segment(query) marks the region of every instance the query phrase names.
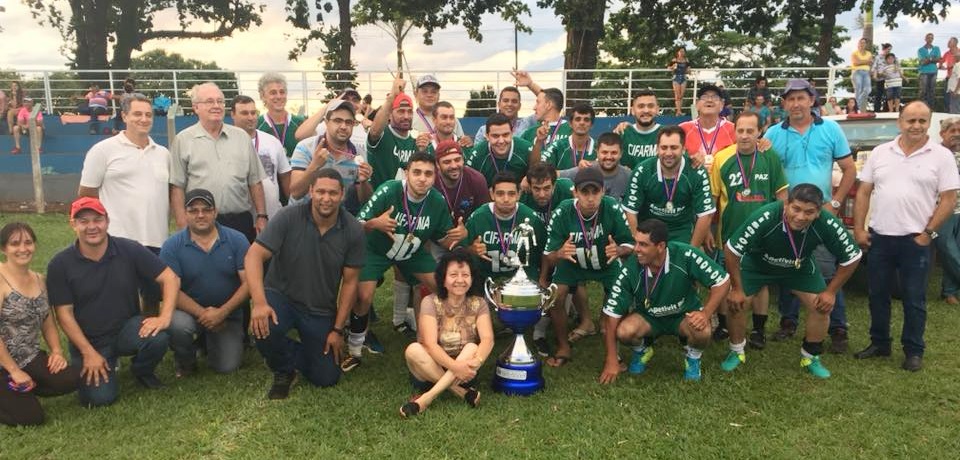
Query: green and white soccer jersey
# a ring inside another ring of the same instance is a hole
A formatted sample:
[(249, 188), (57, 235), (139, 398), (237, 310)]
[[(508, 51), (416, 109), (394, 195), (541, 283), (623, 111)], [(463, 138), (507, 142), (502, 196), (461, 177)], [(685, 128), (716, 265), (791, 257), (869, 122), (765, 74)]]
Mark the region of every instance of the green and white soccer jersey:
[[(695, 221), (698, 217), (714, 213), (715, 207), (710, 192), (710, 185), (706, 171), (702, 168), (693, 169), (686, 160), (682, 158), (677, 179), (665, 179), (662, 174), (658, 158), (651, 158), (640, 163), (632, 173), (626, 195), (623, 201), (623, 206), (627, 211), (637, 215), (637, 221), (641, 222), (647, 219), (656, 218), (666, 223), (669, 228), (669, 241), (690, 242)], [(668, 190), (675, 190), (671, 201), (667, 199)]]
[[(822, 244), (836, 257), (841, 267), (853, 264), (861, 258), (862, 252), (842, 223), (837, 217), (822, 209), (819, 216), (806, 229), (799, 231), (791, 230), (784, 221), (784, 202), (777, 201), (765, 205), (753, 213), (731, 236), (727, 243), (727, 248), (741, 259), (741, 269), (745, 294), (751, 295), (764, 285), (782, 281), (786, 282), (795, 281), (791, 288), (807, 292), (821, 292), (824, 285), (817, 265), (811, 256), (816, 247)], [(793, 238), (793, 245), (787, 231)]]
[(415, 131), (409, 131), (406, 137), (402, 137), (396, 133), (392, 127), (388, 126), (383, 132), (382, 137), (376, 142), (368, 137), (367, 152), (367, 157), (373, 171), (370, 181), (373, 187), (378, 187), (386, 181), (398, 178), (398, 172), (405, 167), (410, 157), (416, 150), (415, 140), (417, 135)]
[[(733, 144), (717, 153), (710, 171), (711, 194), (718, 198), (718, 204), (721, 214), (718, 230), (720, 236), (719, 243), (725, 242), (741, 223), (745, 222), (750, 215), (765, 204), (776, 200), (776, 194), (787, 187), (786, 178), (779, 157), (773, 149), (743, 156), (737, 153), (737, 145)], [(747, 185), (743, 179), (743, 172), (748, 175)], [(749, 184), (749, 192), (744, 191)]]
[[(369, 232), (366, 239), (367, 255), (376, 254), (394, 261), (402, 261), (410, 258), (419, 251), (425, 251), (424, 242), (430, 240), (437, 241), (445, 237), (447, 231), (452, 228), (453, 223), (444, 198), (438, 190), (431, 188), (425, 198), (419, 202), (409, 201), (405, 196), (406, 181), (388, 180), (376, 189), (372, 196), (361, 209), (357, 217), (362, 222), (378, 217), (393, 206), (391, 217), (397, 221), (394, 239), (379, 231)], [(409, 226), (414, 220), (412, 237)]]
[[(635, 243), (622, 209), (616, 199), (603, 195), (598, 211), (592, 216), (583, 216), (582, 223), (576, 208), (577, 199), (569, 199), (562, 202), (554, 210), (547, 228), (547, 240), (544, 253), (549, 254), (560, 249), (568, 238), (577, 248), (575, 257), (577, 261), (576, 268), (591, 271), (604, 271), (608, 266), (604, 248), (609, 244), (608, 237), (612, 236), (616, 244), (632, 248)], [(556, 265), (573, 265), (570, 261), (562, 259)]]
[[(428, 142), (425, 152), (432, 157), (436, 157), (436, 147), (439, 142), (434, 138), (429, 144)], [(461, 147), (462, 152), (464, 157), (468, 157), (474, 148), (474, 146), (465, 148)], [(459, 141), (460, 136), (454, 135), (453, 138), (454, 141)]]
[[(526, 221), (534, 230), (534, 234), (531, 238), (529, 251), (524, 251), (523, 257), (527, 258), (528, 265), (525, 271), (528, 277), (533, 280), (538, 279), (540, 271), (541, 258), (546, 237), (546, 231), (545, 224), (533, 210), (523, 204), (519, 204), (514, 216), (508, 219), (495, 218), (493, 203), (489, 203), (476, 209), (467, 221), (465, 225), (468, 235), (460, 244), (469, 245), (479, 236), (486, 247), (486, 255), (491, 260), (477, 259), (480, 269), (480, 273), (483, 278), (490, 276), (501, 277), (509, 277), (515, 273), (516, 267), (504, 264), (503, 256), (512, 258), (516, 256), (516, 245), (511, 239), (510, 231)], [(501, 231), (505, 239), (505, 243), (509, 252), (505, 255), (502, 251), (500, 236)]]
[(623, 263), (619, 274), (603, 309), (604, 314), (618, 319), (634, 311), (650, 318), (661, 318), (675, 316), (702, 309), (702, 305), (694, 285), (695, 281), (708, 288), (724, 283), (729, 277), (726, 271), (717, 263), (698, 249), (681, 242), (669, 241), (666, 246), (664, 266), (659, 278), (646, 267), (640, 265), (636, 256), (628, 257)]
[[(552, 144), (567, 139), (572, 133), (572, 129), (570, 125), (566, 120), (562, 118), (556, 122), (550, 123), (546, 138), (543, 142), (547, 145), (542, 146), (541, 153)], [(536, 134), (541, 122), (537, 122), (518, 136), (532, 145), (536, 139)], [(556, 127), (559, 122), (560, 126)]]
[(553, 164), (558, 171), (566, 170), (577, 167), (582, 159), (593, 162), (597, 160), (597, 145), (594, 139), (589, 138), (585, 149), (577, 150), (573, 144), (573, 137), (571, 136), (565, 140), (553, 143), (541, 152), (541, 159), (543, 162)]
[(521, 139), (514, 137), (506, 159), (497, 159), (490, 151), (488, 142), (483, 141), (476, 145), (471, 152), (465, 154), (465, 163), (482, 174), (486, 180), (489, 187), (492, 183), (494, 176), (499, 172), (505, 170), (513, 172), (519, 180), (526, 175), (528, 167), (528, 158), (532, 149), (529, 143)]
[(649, 158), (653, 158), (657, 156), (657, 138), (660, 128), (660, 124), (654, 124), (649, 130), (641, 131), (635, 123), (626, 128), (621, 136), (622, 152), (620, 163), (632, 170), (639, 164)]
[(531, 208), (541, 219), (546, 224), (548, 224), (553, 210), (557, 205), (565, 200), (573, 198), (573, 190), (574, 184), (570, 179), (560, 178), (554, 183), (554, 190), (550, 201), (548, 205), (543, 207), (539, 206), (533, 196), (531, 192), (523, 192), (520, 198), (519, 202)]

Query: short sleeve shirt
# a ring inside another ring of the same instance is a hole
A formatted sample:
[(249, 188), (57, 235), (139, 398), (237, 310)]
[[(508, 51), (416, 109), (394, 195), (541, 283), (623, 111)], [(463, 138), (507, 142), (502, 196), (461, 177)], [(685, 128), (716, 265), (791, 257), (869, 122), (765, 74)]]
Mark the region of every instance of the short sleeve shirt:
[(676, 179), (667, 179), (663, 177), (659, 159), (651, 158), (643, 162), (633, 171), (624, 202), (624, 210), (637, 215), (638, 222), (651, 218), (657, 218), (666, 223), (670, 232), (670, 240), (688, 242), (691, 238), (695, 218), (716, 212), (710, 192), (710, 185), (706, 171), (702, 168), (694, 169), (681, 157), (680, 171)]
[(722, 118), (718, 120), (717, 125), (709, 129), (703, 129), (700, 124), (699, 120), (692, 120), (684, 122), (679, 125), (685, 132), (685, 149), (688, 154), (704, 153), (708, 155), (713, 154), (736, 142), (736, 138), (733, 123)]
[(679, 315), (703, 309), (694, 282), (709, 287), (720, 285), (727, 281), (729, 276), (718, 263), (698, 249), (681, 242), (669, 241), (666, 246), (666, 253), (662, 271), (658, 274), (641, 265), (635, 256), (628, 257), (622, 265), (619, 275), (603, 308), (604, 314), (616, 318), (622, 317), (634, 311), (652, 317), (665, 317)]
[(516, 243), (511, 239), (511, 231), (526, 221), (534, 230), (534, 236), (530, 242), (530, 252), (522, 255), (527, 263), (526, 274), (531, 279), (536, 280), (539, 276), (543, 246), (546, 240), (546, 230), (544, 222), (528, 207), (522, 204), (518, 204), (514, 215), (507, 219), (502, 219), (495, 214), (493, 209), (494, 203), (489, 203), (478, 209), (470, 216), (465, 225), (468, 235), (460, 244), (465, 245), (472, 244), (478, 236), (486, 246), (486, 255), (491, 260), (477, 259), (482, 277), (485, 278), (489, 276), (508, 277), (516, 272), (516, 267), (504, 264), (503, 257), (515, 258)]
[(622, 154), (620, 164), (632, 170), (640, 163), (647, 158), (652, 158), (657, 156), (657, 138), (661, 125), (655, 124), (646, 130), (641, 130), (635, 123), (626, 128), (621, 136)]
[(584, 149), (579, 150), (573, 146), (573, 138), (572, 136), (563, 141), (551, 143), (541, 154), (542, 161), (548, 163), (553, 164), (557, 170), (564, 170), (576, 168), (582, 160), (593, 162), (597, 160), (597, 145), (594, 139), (589, 138)]
[[(329, 168), (337, 171), (343, 179), (345, 194), (343, 205), (350, 212), (355, 215), (359, 210), (361, 206), (355, 185), (359, 175), (359, 166), (356, 154), (356, 147), (348, 140), (347, 150), (354, 155), (348, 155), (338, 158), (331, 154), (327, 156), (327, 161), (321, 169)], [(318, 143), (323, 138), (319, 136), (313, 136), (299, 142), (296, 147), (289, 161), (292, 170), (304, 171), (309, 167)]]
[(125, 238), (108, 236), (106, 254), (98, 261), (88, 259), (81, 254), (76, 243), (56, 254), (49, 263), (47, 269), (47, 287), (50, 304), (55, 307), (72, 305), (75, 318), (85, 336), (95, 348), (111, 344), (127, 320), (140, 314), (139, 292), (141, 288), (159, 276), (166, 268), (162, 260), (137, 242)]
[(398, 178), (398, 172), (405, 167), (410, 157), (416, 150), (415, 140), (417, 135), (414, 131), (408, 132), (406, 137), (401, 137), (389, 124), (384, 130), (380, 140), (368, 139), (367, 148), (368, 160), (373, 170), (371, 178), (371, 185), (375, 188), (387, 181)]
[[(281, 207), (279, 176), (290, 172), (291, 168), (286, 151), (280, 141), (268, 134), (261, 131), (255, 131), (255, 137), (251, 139), (267, 178), (262, 181), (264, 190), (265, 204), (268, 216), (272, 218)], [(255, 208), (250, 210), (255, 212)]]
[[(772, 149), (747, 155), (738, 154), (736, 143), (718, 153), (710, 171), (711, 194), (718, 199), (718, 204), (721, 214), (718, 230), (721, 243), (729, 238), (730, 234), (757, 209), (765, 204), (777, 200), (776, 194), (788, 187), (778, 155)], [(744, 174), (748, 179), (744, 181)]]
[(389, 236), (379, 231), (370, 232), (367, 237), (368, 252), (396, 261), (409, 260), (416, 252), (426, 250), (424, 244), (428, 240), (438, 241), (444, 238), (447, 232), (454, 226), (444, 198), (436, 189), (430, 188), (426, 196), (418, 202), (409, 199), (406, 192), (406, 181), (389, 180), (375, 190), (370, 200), (366, 202), (358, 215), (358, 219), (362, 222), (378, 217), (392, 207), (391, 217), (396, 220), (395, 239), (391, 240)]
[(826, 198), (832, 196), (832, 180), (833, 162), (851, 156), (849, 144), (838, 123), (832, 120), (816, 117), (803, 135), (791, 126), (788, 119), (783, 122), (768, 129), (764, 136), (771, 141), (773, 150), (779, 155), (787, 180), (791, 187), (804, 183), (810, 183), (820, 188)]
[(454, 222), (462, 218), (465, 222), (472, 213), (482, 205), (490, 201), (490, 195), (485, 178), (479, 172), (468, 166), (464, 165), (461, 178), (455, 186), (446, 188), (440, 173), (435, 175), (434, 189), (438, 190), (443, 195)]
[[(192, 241), (188, 229), (184, 229), (171, 236), (163, 245), (160, 252), (160, 259), (180, 277), (181, 284), (180, 290), (203, 307), (219, 307), (228, 301), (242, 284), (240, 274), (244, 269), (244, 258), (249, 246), (246, 236), (240, 232), (217, 223), (218, 238), (208, 252)], [(240, 317), (240, 309), (231, 312), (231, 316)]]
[(257, 130), (267, 133), (271, 135), (282, 143), (287, 156), (292, 155), (293, 150), (297, 144), (295, 133), (297, 129), (307, 118), (299, 115), (292, 115), (288, 113), (285, 123), (276, 123), (265, 114), (258, 118)]
[(524, 177), (529, 166), (527, 159), (532, 149), (531, 144), (522, 139), (514, 137), (506, 158), (498, 158), (490, 151), (489, 144), (485, 141), (476, 145), (472, 151), (466, 155), (466, 164), (482, 174), (486, 180), (488, 187), (492, 184), (494, 176), (500, 171), (506, 170), (512, 172), (519, 178)]
[[(555, 122), (549, 123), (548, 133), (541, 150), (541, 153), (554, 142), (562, 141), (572, 135), (572, 129), (570, 125), (565, 119), (562, 118)], [(537, 122), (522, 132), (518, 136), (532, 146), (536, 139), (536, 133), (541, 123)]]
[[(597, 212), (592, 216), (581, 216), (574, 199), (564, 201), (554, 210), (547, 228), (547, 241), (544, 248), (545, 255), (558, 250), (569, 237), (577, 249), (575, 257), (579, 268), (588, 270), (603, 271), (608, 267), (607, 258), (604, 254), (604, 248), (609, 244), (609, 237), (613, 237), (614, 242), (618, 245), (632, 248), (635, 243), (624, 213), (619, 203), (613, 197), (603, 196)], [(558, 263), (571, 263), (563, 260)]]
[(554, 190), (549, 203), (545, 206), (539, 206), (531, 192), (522, 192), (519, 202), (531, 208), (545, 223), (549, 223), (554, 208), (565, 200), (574, 198), (572, 192), (574, 185), (570, 179), (560, 178), (554, 183)]
[(351, 215), (342, 208), (338, 212), (337, 223), (324, 234), (320, 234), (313, 219), (310, 200), (305, 202), (288, 206), (280, 210), (275, 218), (270, 220), (265, 230), (258, 235), (256, 242), (273, 254), (265, 280), (265, 288), (283, 293), (299, 308), (311, 314), (326, 316), (335, 316), (337, 308), (337, 299), (344, 267), (361, 269), (365, 260), (365, 238), (362, 225)]

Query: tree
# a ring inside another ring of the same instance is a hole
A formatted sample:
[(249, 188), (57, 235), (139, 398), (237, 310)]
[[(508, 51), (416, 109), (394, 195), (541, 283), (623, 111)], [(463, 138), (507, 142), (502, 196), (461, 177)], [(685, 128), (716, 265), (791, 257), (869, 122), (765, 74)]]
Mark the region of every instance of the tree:
[[(20, 0), (29, 7), (34, 18), (42, 25), (52, 26), (59, 31), (64, 40), (63, 52), (71, 61), (71, 67), (75, 69), (125, 69), (130, 67), (132, 52), (142, 49), (143, 44), (153, 39), (180, 39), (189, 38), (218, 39), (231, 36), (233, 32), (246, 30), (252, 26), (263, 24), (260, 15), (266, 6), (246, 0), (129, 0), (115, 2), (107, 0)], [(174, 12), (178, 18), (178, 28), (158, 29), (154, 23), (157, 15), (166, 12)], [(212, 24), (214, 29), (201, 29), (194, 26)], [(107, 58), (111, 43), (113, 48), (112, 59)]]
[[(193, 70), (189, 72), (177, 72), (178, 87), (175, 96), (171, 98), (185, 107), (190, 107), (189, 91), (194, 85), (208, 81), (215, 82), (224, 93), (225, 99), (229, 101), (239, 94), (238, 80), (235, 74), (231, 72), (224, 72), (214, 61), (206, 62), (198, 60), (185, 58), (178, 53), (168, 53), (164, 50), (158, 48), (131, 59), (131, 69), (141, 69), (145, 70), (156, 69)], [(151, 97), (155, 97), (161, 94), (170, 95), (174, 93), (172, 85), (172, 75), (168, 72), (137, 72), (134, 77), (138, 80), (137, 90)]]
[[(348, 86), (352, 86), (356, 79), (356, 72), (343, 73), (342, 71), (352, 71), (357, 68), (351, 58), (352, 47), (355, 43), (352, 35), (353, 25), (351, 18), (351, 0), (336, 0), (338, 26), (328, 26), (324, 24), (324, 14), (331, 14), (334, 8), (334, 2), (330, 0), (286, 0), (288, 14), (287, 21), (297, 28), (308, 31), (307, 35), (296, 39), (296, 46), (288, 53), (289, 59), (296, 60), (306, 52), (313, 41), (322, 42), (323, 50), (320, 60), (324, 71), (325, 86), (330, 90), (329, 98)], [(310, 18), (317, 22), (315, 26)]]
[[(552, 7), (561, 19), (567, 33), (566, 47), (564, 55), (564, 69), (593, 69), (598, 67), (599, 44), (604, 35), (604, 19), (608, 1), (582, 0), (538, 0), (537, 5), (542, 8)], [(588, 72), (566, 72), (566, 85), (568, 106), (572, 106), (575, 102), (590, 102), (590, 89), (595, 73)]]
[(466, 109), (463, 117), (488, 117), (497, 112), (497, 94), (492, 85), (485, 85), (479, 90), (471, 90), (469, 99), (466, 104)]

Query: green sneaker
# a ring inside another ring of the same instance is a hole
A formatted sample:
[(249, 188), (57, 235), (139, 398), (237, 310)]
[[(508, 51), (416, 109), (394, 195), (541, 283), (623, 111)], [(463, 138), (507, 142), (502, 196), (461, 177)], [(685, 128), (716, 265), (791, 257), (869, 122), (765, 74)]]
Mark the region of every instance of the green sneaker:
[(745, 353), (739, 353), (732, 351), (730, 351), (727, 356), (721, 364), (721, 369), (727, 372), (731, 372), (737, 368), (740, 364), (745, 363)]
[(811, 358), (802, 357), (800, 362), (801, 366), (807, 370), (812, 376), (822, 379), (828, 379), (831, 375), (830, 371), (822, 364), (819, 356), (814, 356)]
[(685, 360), (685, 369), (683, 377), (685, 381), (701, 381), (701, 359), (695, 359), (688, 357)]
[(641, 352), (634, 351), (628, 368), (628, 373), (635, 375), (639, 375), (645, 372), (648, 363), (654, 355), (653, 347), (647, 347)]

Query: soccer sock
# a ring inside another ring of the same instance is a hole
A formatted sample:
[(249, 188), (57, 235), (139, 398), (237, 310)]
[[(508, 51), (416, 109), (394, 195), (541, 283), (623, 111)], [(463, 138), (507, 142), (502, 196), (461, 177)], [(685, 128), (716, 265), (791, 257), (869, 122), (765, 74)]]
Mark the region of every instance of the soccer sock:
[(394, 280), (393, 286), (394, 296), (393, 314), (392, 323), (396, 326), (404, 323), (406, 318), (406, 310), (411, 298), (411, 289), (410, 285), (402, 281)]
[(686, 356), (691, 359), (701, 359), (703, 351), (702, 350), (688, 345), (686, 348)]
[(753, 331), (764, 331), (768, 316), (769, 315), (753, 314)]
[(726, 330), (727, 329), (726, 320), (726, 315), (722, 314), (717, 314), (718, 322), (717, 328), (722, 330)]
[(635, 345), (631, 347), (635, 353), (641, 354), (644, 353), (647, 348), (647, 344), (644, 342), (638, 345)]
[(369, 321), (369, 314), (359, 316), (351, 312), (350, 319), (350, 332), (348, 338), (348, 350), (350, 354), (355, 357), (360, 357), (362, 354), (362, 346), (364, 342)]
[(804, 340), (802, 344), (801, 351), (801, 356), (805, 358), (812, 358), (818, 356), (822, 353), (823, 343), (822, 341), (818, 342), (811, 342)]
[(550, 320), (549, 316), (542, 316), (536, 324), (533, 331), (533, 339), (535, 340), (543, 338), (546, 338), (548, 328), (550, 324)]
[(745, 351), (746, 340), (744, 339), (743, 341), (738, 344), (736, 344), (732, 342), (730, 342), (729, 347), (731, 351), (739, 354), (743, 354)]

